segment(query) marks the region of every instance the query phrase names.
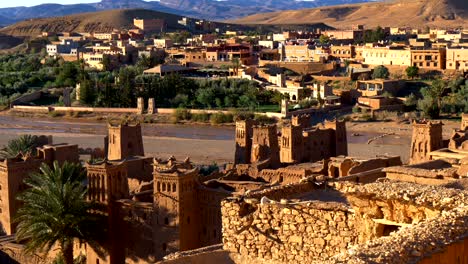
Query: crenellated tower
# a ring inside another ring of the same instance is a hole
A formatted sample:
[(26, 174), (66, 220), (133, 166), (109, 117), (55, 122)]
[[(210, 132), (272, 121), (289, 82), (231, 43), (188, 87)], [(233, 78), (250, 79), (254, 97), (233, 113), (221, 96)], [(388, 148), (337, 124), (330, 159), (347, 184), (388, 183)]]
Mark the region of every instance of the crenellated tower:
[(108, 140), (107, 144), (108, 154), (108, 160), (121, 160), (133, 156), (144, 156), (144, 149), (143, 145), (141, 128), (140, 124), (133, 125), (129, 125), (130, 124), (126, 123), (117, 125), (108, 124)]
[(199, 229), (199, 215), (197, 194), (198, 174), (198, 168), (174, 166), (169, 165), (167, 169), (161, 169), (155, 160), (154, 169), (154, 207), (155, 215), (153, 224), (154, 228), (155, 254), (158, 259), (170, 253), (188, 250), (199, 247), (201, 232)]
[(323, 124), (323, 128), (326, 129), (331, 129), (335, 131), (334, 136), (334, 141), (331, 145), (333, 149), (332, 149), (331, 153), (335, 154), (331, 156), (341, 156), (339, 155), (347, 156), (348, 154), (347, 134), (346, 127), (346, 122), (344, 121), (340, 121), (336, 119), (333, 120), (329, 121), (330, 120), (326, 120)]
[(242, 120), (236, 121), (235, 142), (236, 145), (235, 150), (235, 164), (245, 164), (250, 163), (251, 157), (252, 139), (253, 131), (253, 127), (256, 123), (254, 120), (248, 119), (246, 120)]
[(303, 141), (303, 136), (302, 134), (303, 130), (302, 126), (298, 125), (299, 126), (293, 125), (289, 125), (287, 126), (283, 126), (281, 131), (280, 146), (280, 157), (281, 163), (298, 163), (302, 161), (303, 157), (303, 151), (304, 153), (303, 146), (304, 142)]
[(280, 166), (279, 147), (278, 141), (277, 128), (276, 124), (274, 125), (266, 125), (254, 126), (253, 129), (252, 147), (251, 156), (251, 162), (253, 163), (263, 161), (269, 159), (270, 161), (270, 167), (274, 168)]

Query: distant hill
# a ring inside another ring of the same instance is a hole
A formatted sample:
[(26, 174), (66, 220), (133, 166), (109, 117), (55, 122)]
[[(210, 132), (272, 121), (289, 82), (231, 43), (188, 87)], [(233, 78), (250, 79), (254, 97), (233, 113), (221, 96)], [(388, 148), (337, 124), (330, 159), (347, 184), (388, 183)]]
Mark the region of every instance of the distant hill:
[(349, 28), (353, 25), (362, 24), (369, 27), (382, 26), (408, 26), (421, 28), (426, 26), (445, 27), (468, 27), (468, 0), (416, 0), (412, 1), (396, 0), (398, 1), (345, 5), (299, 10), (295, 10), (258, 14), (235, 20), (231, 20), (227, 22), (242, 24), (284, 24), (311, 23), (322, 22), (334, 27), (341, 28)]
[(231, 0), (225, 1), (219, 0), (166, 0), (154, 1), (132, 0), (102, 0), (101, 2), (86, 4), (63, 5), (55, 4), (45, 4), (29, 7), (0, 8), (0, 25), (5, 25), (24, 20), (34, 18), (61, 16), (86, 12), (93, 12), (114, 9), (146, 9), (186, 16), (215, 20), (222, 20), (236, 18), (254, 14), (281, 10), (309, 8), (314, 7), (349, 3), (366, 2), (371, 0), (317, 0), (311, 1), (289, 0)]
[(0, 29), (0, 33), (20, 37), (31, 37), (36, 36), (44, 32), (107, 32), (116, 29), (129, 29), (133, 28), (133, 19), (137, 17), (140, 18), (158, 18), (165, 19), (169, 29), (181, 29), (177, 22), (181, 17), (173, 14), (141, 9), (118, 9), (98, 12), (83, 13), (74, 15), (58, 17), (32, 19), (23, 21)]
[[(84, 13), (58, 17), (30, 19), (13, 24), (0, 29), (0, 34), (3, 34), (22, 38), (27, 37), (35, 37), (39, 35), (43, 32), (107, 32), (116, 29), (129, 29), (134, 28), (133, 21), (134, 18), (141, 18), (145, 19), (156, 18), (164, 19), (168, 26), (168, 31), (182, 30), (187, 29), (177, 22), (183, 17), (177, 15), (150, 10), (140, 9), (116, 9), (104, 11)], [(237, 24), (228, 24), (221, 22), (215, 22), (218, 27), (233, 30), (256, 30), (266, 32), (283, 29), (300, 30), (312, 30), (317, 28), (326, 29), (332, 28), (322, 23), (289, 25), (257, 25), (251, 24), (246, 26)]]

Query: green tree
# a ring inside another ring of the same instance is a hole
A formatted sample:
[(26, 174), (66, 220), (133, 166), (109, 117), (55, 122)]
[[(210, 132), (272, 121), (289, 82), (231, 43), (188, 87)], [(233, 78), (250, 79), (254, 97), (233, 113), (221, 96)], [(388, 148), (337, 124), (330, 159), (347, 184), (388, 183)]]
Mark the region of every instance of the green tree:
[(137, 66), (140, 67), (144, 68), (142, 69), (147, 69), (153, 67), (153, 65), (151, 57), (144, 54), (138, 58)]
[(98, 209), (96, 205), (86, 201), (87, 189), (83, 182), (86, 180), (86, 175), (81, 165), (65, 162), (61, 167), (56, 160), (51, 168), (44, 163), (40, 168), (40, 173), (34, 173), (24, 181), (29, 188), (18, 196), (18, 200), (22, 201), (23, 205), (18, 211), (16, 220), (18, 224), (16, 236), (17, 240), (26, 242), (25, 247), (26, 252), (49, 252), (54, 245), (59, 247), (64, 258), (66, 264), (73, 264), (73, 245), (75, 241), (87, 243), (98, 252), (102, 254), (102, 248), (98, 238), (103, 236), (105, 219), (91, 212)]
[(406, 68), (406, 74), (408, 78), (414, 79), (414, 77), (418, 76), (419, 72), (419, 68), (416, 66), (410, 66)]
[(322, 45), (327, 44), (330, 42), (330, 38), (329, 37), (325, 35), (321, 35), (319, 38), (319, 41)]
[(103, 61), (102, 59), (101, 63), (103, 67), (103, 71), (108, 71), (112, 70), (112, 62), (110, 56), (105, 55), (104, 57), (103, 55)]
[(233, 58), (231, 62), (234, 72), (234, 75), (237, 76), (238, 76), (238, 72), (241, 65), (241, 63), (239, 59), (237, 58)]
[(93, 102), (94, 104), (96, 98), (95, 93), (95, 88), (92, 81), (88, 79), (84, 79), (80, 84), (80, 94), (79, 92), (80, 98), (80, 103), (86, 105), (93, 105)]
[(5, 158), (11, 158), (16, 156), (20, 153), (26, 154), (29, 153), (34, 155), (36, 151), (36, 147), (38, 147), (38, 140), (37, 136), (27, 135), (21, 135), (21, 136), (15, 139), (9, 140), (7, 145), (1, 150), (0, 151), (0, 157)]
[(442, 105), (442, 100), (444, 95), (447, 91), (447, 85), (442, 79), (437, 79), (432, 82), (431, 86), (421, 89), (421, 92), (424, 98), (418, 102), (418, 108), (423, 111), (425, 115), (431, 118), (439, 118), (440, 112)]
[(385, 79), (389, 77), (389, 69), (382, 65), (381, 65), (374, 68), (373, 73), (372, 75), (373, 79)]

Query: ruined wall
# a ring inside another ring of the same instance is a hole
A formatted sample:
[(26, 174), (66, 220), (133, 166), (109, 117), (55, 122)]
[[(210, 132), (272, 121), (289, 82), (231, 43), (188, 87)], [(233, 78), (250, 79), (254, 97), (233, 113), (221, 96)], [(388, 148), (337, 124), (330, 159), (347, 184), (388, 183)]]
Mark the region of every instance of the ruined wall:
[(224, 249), (252, 257), (268, 260), (280, 261), (286, 263), (309, 263), (319, 260), (325, 260), (338, 253), (343, 252), (358, 240), (354, 228), (354, 215), (344, 206), (334, 203), (322, 203), (318, 202), (290, 205), (249, 203), (242, 201), (225, 200), (222, 204), (223, 224), (223, 235)]
[(202, 247), (222, 243), (222, 233), (221, 210), (221, 204), (222, 200), (230, 196), (230, 193), (206, 188), (199, 188), (197, 193), (197, 197), (199, 206), (199, 213), (201, 220), (199, 229), (200, 243), (199, 247)]
[(254, 126), (253, 129), (252, 147), (251, 156), (251, 162), (253, 163), (258, 162), (269, 159), (271, 168), (276, 168), (280, 166), (279, 146), (278, 142), (277, 129), (277, 125), (267, 125), (263, 126)]
[(154, 218), (154, 211), (152, 203), (135, 202), (130, 200), (118, 200), (115, 205), (117, 213), (116, 217), (118, 221), (117, 228), (120, 237), (120, 241), (125, 249), (125, 263), (132, 264), (132, 263), (153, 262), (156, 260), (154, 253), (153, 233), (152, 230)]
[(330, 129), (313, 129), (303, 132), (304, 139), (303, 140), (304, 144), (303, 149), (304, 149), (303, 158), (303, 162), (313, 162), (321, 160), (327, 158), (334, 157), (336, 152), (335, 139), (335, 134), (334, 130)]
[(399, 183), (393, 183), (387, 187), (399, 187), (400, 191), (396, 190), (388, 192), (387, 197), (406, 196), (407, 200), (419, 205), (430, 206), (444, 212), (434, 217), (410, 226), (403, 226), (397, 231), (358, 246), (352, 250), (331, 259), (330, 263), (352, 264), (357, 263), (380, 263), (384, 264), (415, 263), (425, 264), (454, 263), (468, 263), (467, 255), (468, 243), (466, 242), (468, 235), (466, 224), (468, 220), (467, 195), (466, 191), (430, 186), (422, 186)]
[(347, 133), (346, 132), (346, 122), (344, 121), (340, 121), (335, 119), (335, 120), (330, 121), (326, 120), (323, 125), (324, 130), (325, 129), (331, 129), (335, 132), (333, 136), (335, 141), (334, 144), (332, 144), (335, 148), (334, 155), (332, 156), (348, 155)]
[(17, 211), (20, 208), (21, 202), (15, 198), (19, 193), (25, 190), (27, 186), (23, 182), (24, 179), (29, 176), (29, 174), (38, 171), (42, 160), (38, 159), (28, 158), (26, 160), (18, 159), (8, 159), (0, 162), (0, 229), (1, 227), (0, 233), (10, 235), (16, 232), (16, 225), (13, 220), (16, 215)]
[(442, 123), (422, 122), (420, 123), (414, 122), (413, 125), (412, 141), (411, 146), (410, 164), (418, 163), (430, 160), (430, 155), (428, 155), (429, 152), (437, 150), (443, 148), (442, 127)]
[(303, 136), (302, 134), (303, 128), (300, 123), (300, 121), (294, 121), (299, 125), (285, 126), (281, 129), (280, 148), (280, 159), (282, 163), (298, 163), (302, 161), (304, 152), (303, 147)]
[(450, 244), (447, 247), (440, 249), (443, 252), (438, 252), (418, 262), (418, 264), (431, 264), (454, 263), (468, 263), (468, 238), (464, 238), (464, 240)]
[(236, 121), (235, 142), (236, 145), (235, 150), (235, 164), (246, 164), (250, 163), (251, 157), (252, 139), (254, 120), (242, 120), (240, 121)]

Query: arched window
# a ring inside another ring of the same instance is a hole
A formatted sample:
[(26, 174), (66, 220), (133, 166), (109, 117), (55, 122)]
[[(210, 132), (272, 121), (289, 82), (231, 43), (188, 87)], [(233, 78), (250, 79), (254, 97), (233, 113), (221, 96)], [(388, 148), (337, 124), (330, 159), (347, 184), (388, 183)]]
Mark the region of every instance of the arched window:
[(176, 187), (176, 183), (173, 183), (172, 187), (172, 191), (175, 192), (176, 192), (177, 188)]
[(157, 182), (157, 191), (160, 192), (161, 190), (161, 183), (159, 182)]
[(166, 183), (162, 183), (162, 191), (165, 192), (166, 190)]
[(169, 225), (169, 221), (168, 217), (165, 217), (164, 219), (164, 223), (165, 225)]

